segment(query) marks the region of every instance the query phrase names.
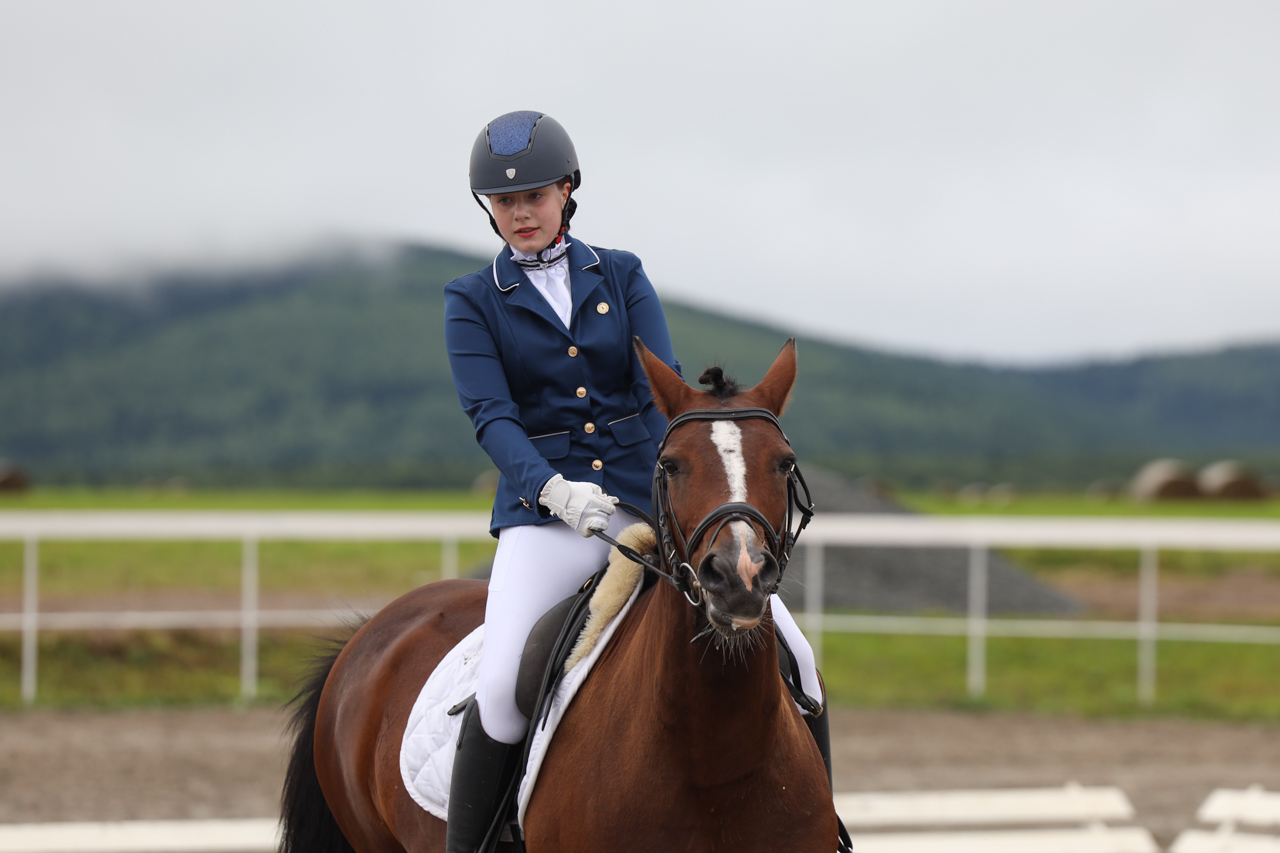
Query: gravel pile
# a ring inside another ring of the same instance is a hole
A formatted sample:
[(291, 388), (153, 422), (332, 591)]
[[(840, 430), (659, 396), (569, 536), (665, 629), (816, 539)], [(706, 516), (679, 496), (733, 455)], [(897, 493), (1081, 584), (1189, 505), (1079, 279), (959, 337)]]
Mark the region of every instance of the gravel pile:
[[(825, 608), (848, 608), (885, 613), (966, 612), (968, 605), (968, 551), (954, 548), (825, 548)], [(992, 553), (988, 565), (989, 613), (997, 615), (1064, 615), (1078, 612), (1082, 605), (1073, 598), (1042, 583), (998, 554)], [(804, 472), (818, 512), (905, 513), (909, 511), (864, 481), (852, 482), (826, 471), (815, 469)], [(802, 537), (789, 567), (782, 589), (782, 597), (792, 610), (804, 609), (805, 563)]]

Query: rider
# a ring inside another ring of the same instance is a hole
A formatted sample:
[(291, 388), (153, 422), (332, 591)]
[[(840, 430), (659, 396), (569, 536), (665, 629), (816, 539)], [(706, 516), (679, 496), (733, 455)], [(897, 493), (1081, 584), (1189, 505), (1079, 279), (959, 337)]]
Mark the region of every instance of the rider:
[[(514, 692), (519, 662), (530, 629), (549, 608), (572, 593), (606, 561), (609, 546), (591, 533), (606, 530), (613, 536), (638, 519), (614, 506), (621, 499), (638, 506), (648, 505), (657, 448), (668, 422), (657, 409), (631, 340), (634, 334), (663, 361), (679, 372), (661, 305), (635, 254), (589, 246), (568, 235), (581, 179), (575, 148), (563, 126), (546, 114), (522, 110), (499, 116), (480, 132), (471, 151), (470, 190), (505, 244), (491, 264), (446, 286), (446, 336), (452, 373), (462, 407), (474, 424), (477, 440), (501, 472), (490, 529), (498, 541), (486, 604), (484, 650), (475, 700), (466, 708), (455, 758), (448, 810), (446, 853), (472, 853), (480, 845), (516, 762), (528, 723), (516, 707)], [(811, 649), (777, 595), (772, 598), (772, 617), (800, 662), (802, 689), (811, 696), (823, 696)], [(830, 769), (827, 716), (804, 716)]]

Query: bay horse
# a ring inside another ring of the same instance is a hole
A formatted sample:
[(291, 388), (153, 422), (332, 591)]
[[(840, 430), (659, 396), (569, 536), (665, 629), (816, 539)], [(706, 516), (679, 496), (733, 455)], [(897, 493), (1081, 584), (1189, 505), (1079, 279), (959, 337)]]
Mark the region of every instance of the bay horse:
[[(691, 387), (635, 340), (657, 406), (671, 420), (654, 473), (662, 578), (638, 597), (562, 719), (543, 763), (526, 815), (524, 831), (528, 853), (649, 853), (653, 851), (830, 853), (837, 849), (838, 823), (824, 762), (781, 676), (769, 604), (794, 540), (790, 527), (796, 460), (778, 424), (796, 376), (795, 339), (788, 341), (760, 384), (743, 391), (714, 367), (710, 392)], [(452, 580), (426, 585), (395, 600), (357, 630), (340, 650), (324, 659), (299, 697), (294, 719), (296, 735), (283, 798), (283, 853), (432, 853), (445, 850), (445, 823), (421, 808), (404, 790), (399, 763), (400, 744), (414, 700), (439, 660), (484, 619), (486, 581)]]

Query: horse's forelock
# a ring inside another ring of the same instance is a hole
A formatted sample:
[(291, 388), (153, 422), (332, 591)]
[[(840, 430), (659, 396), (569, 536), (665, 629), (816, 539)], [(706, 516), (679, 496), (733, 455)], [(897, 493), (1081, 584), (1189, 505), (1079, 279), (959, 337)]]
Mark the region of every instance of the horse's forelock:
[(700, 384), (710, 386), (705, 392), (721, 402), (737, 396), (742, 391), (739, 383), (734, 379), (725, 375), (722, 366), (713, 366), (708, 368), (700, 375), (698, 380)]

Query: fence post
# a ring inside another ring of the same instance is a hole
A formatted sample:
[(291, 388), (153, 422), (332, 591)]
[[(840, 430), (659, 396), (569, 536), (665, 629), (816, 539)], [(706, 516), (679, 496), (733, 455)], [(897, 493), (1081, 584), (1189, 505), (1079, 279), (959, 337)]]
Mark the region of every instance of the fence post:
[(32, 705), (35, 701), (37, 689), (38, 635), (38, 582), (39, 578), (38, 559), (38, 539), (33, 535), (25, 538), (24, 549), (23, 599), (22, 626), (21, 673), (21, 700), (26, 705)]
[(441, 572), (442, 579), (456, 579), (459, 575), (459, 542), (457, 538), (442, 539)]
[(968, 573), (968, 651), (967, 682), (968, 694), (971, 699), (981, 698), (985, 694), (986, 680), (986, 645), (988, 597), (988, 548), (984, 545), (975, 544), (970, 546)]
[(1154, 704), (1156, 692), (1158, 594), (1158, 549), (1148, 547), (1142, 550), (1140, 560), (1139, 597), (1139, 629), (1137, 691), (1138, 703), (1145, 708)]
[(824, 590), (825, 573), (824, 560), (824, 545), (811, 541), (804, 545), (805, 561), (805, 605), (807, 634), (814, 653), (815, 665), (820, 668), (823, 661), (822, 653), (823, 645), (823, 610), (825, 601)]
[(247, 703), (256, 698), (258, 683), (258, 621), (259, 599), (259, 550), (257, 537), (245, 536), (242, 545), (241, 649), (241, 699)]

